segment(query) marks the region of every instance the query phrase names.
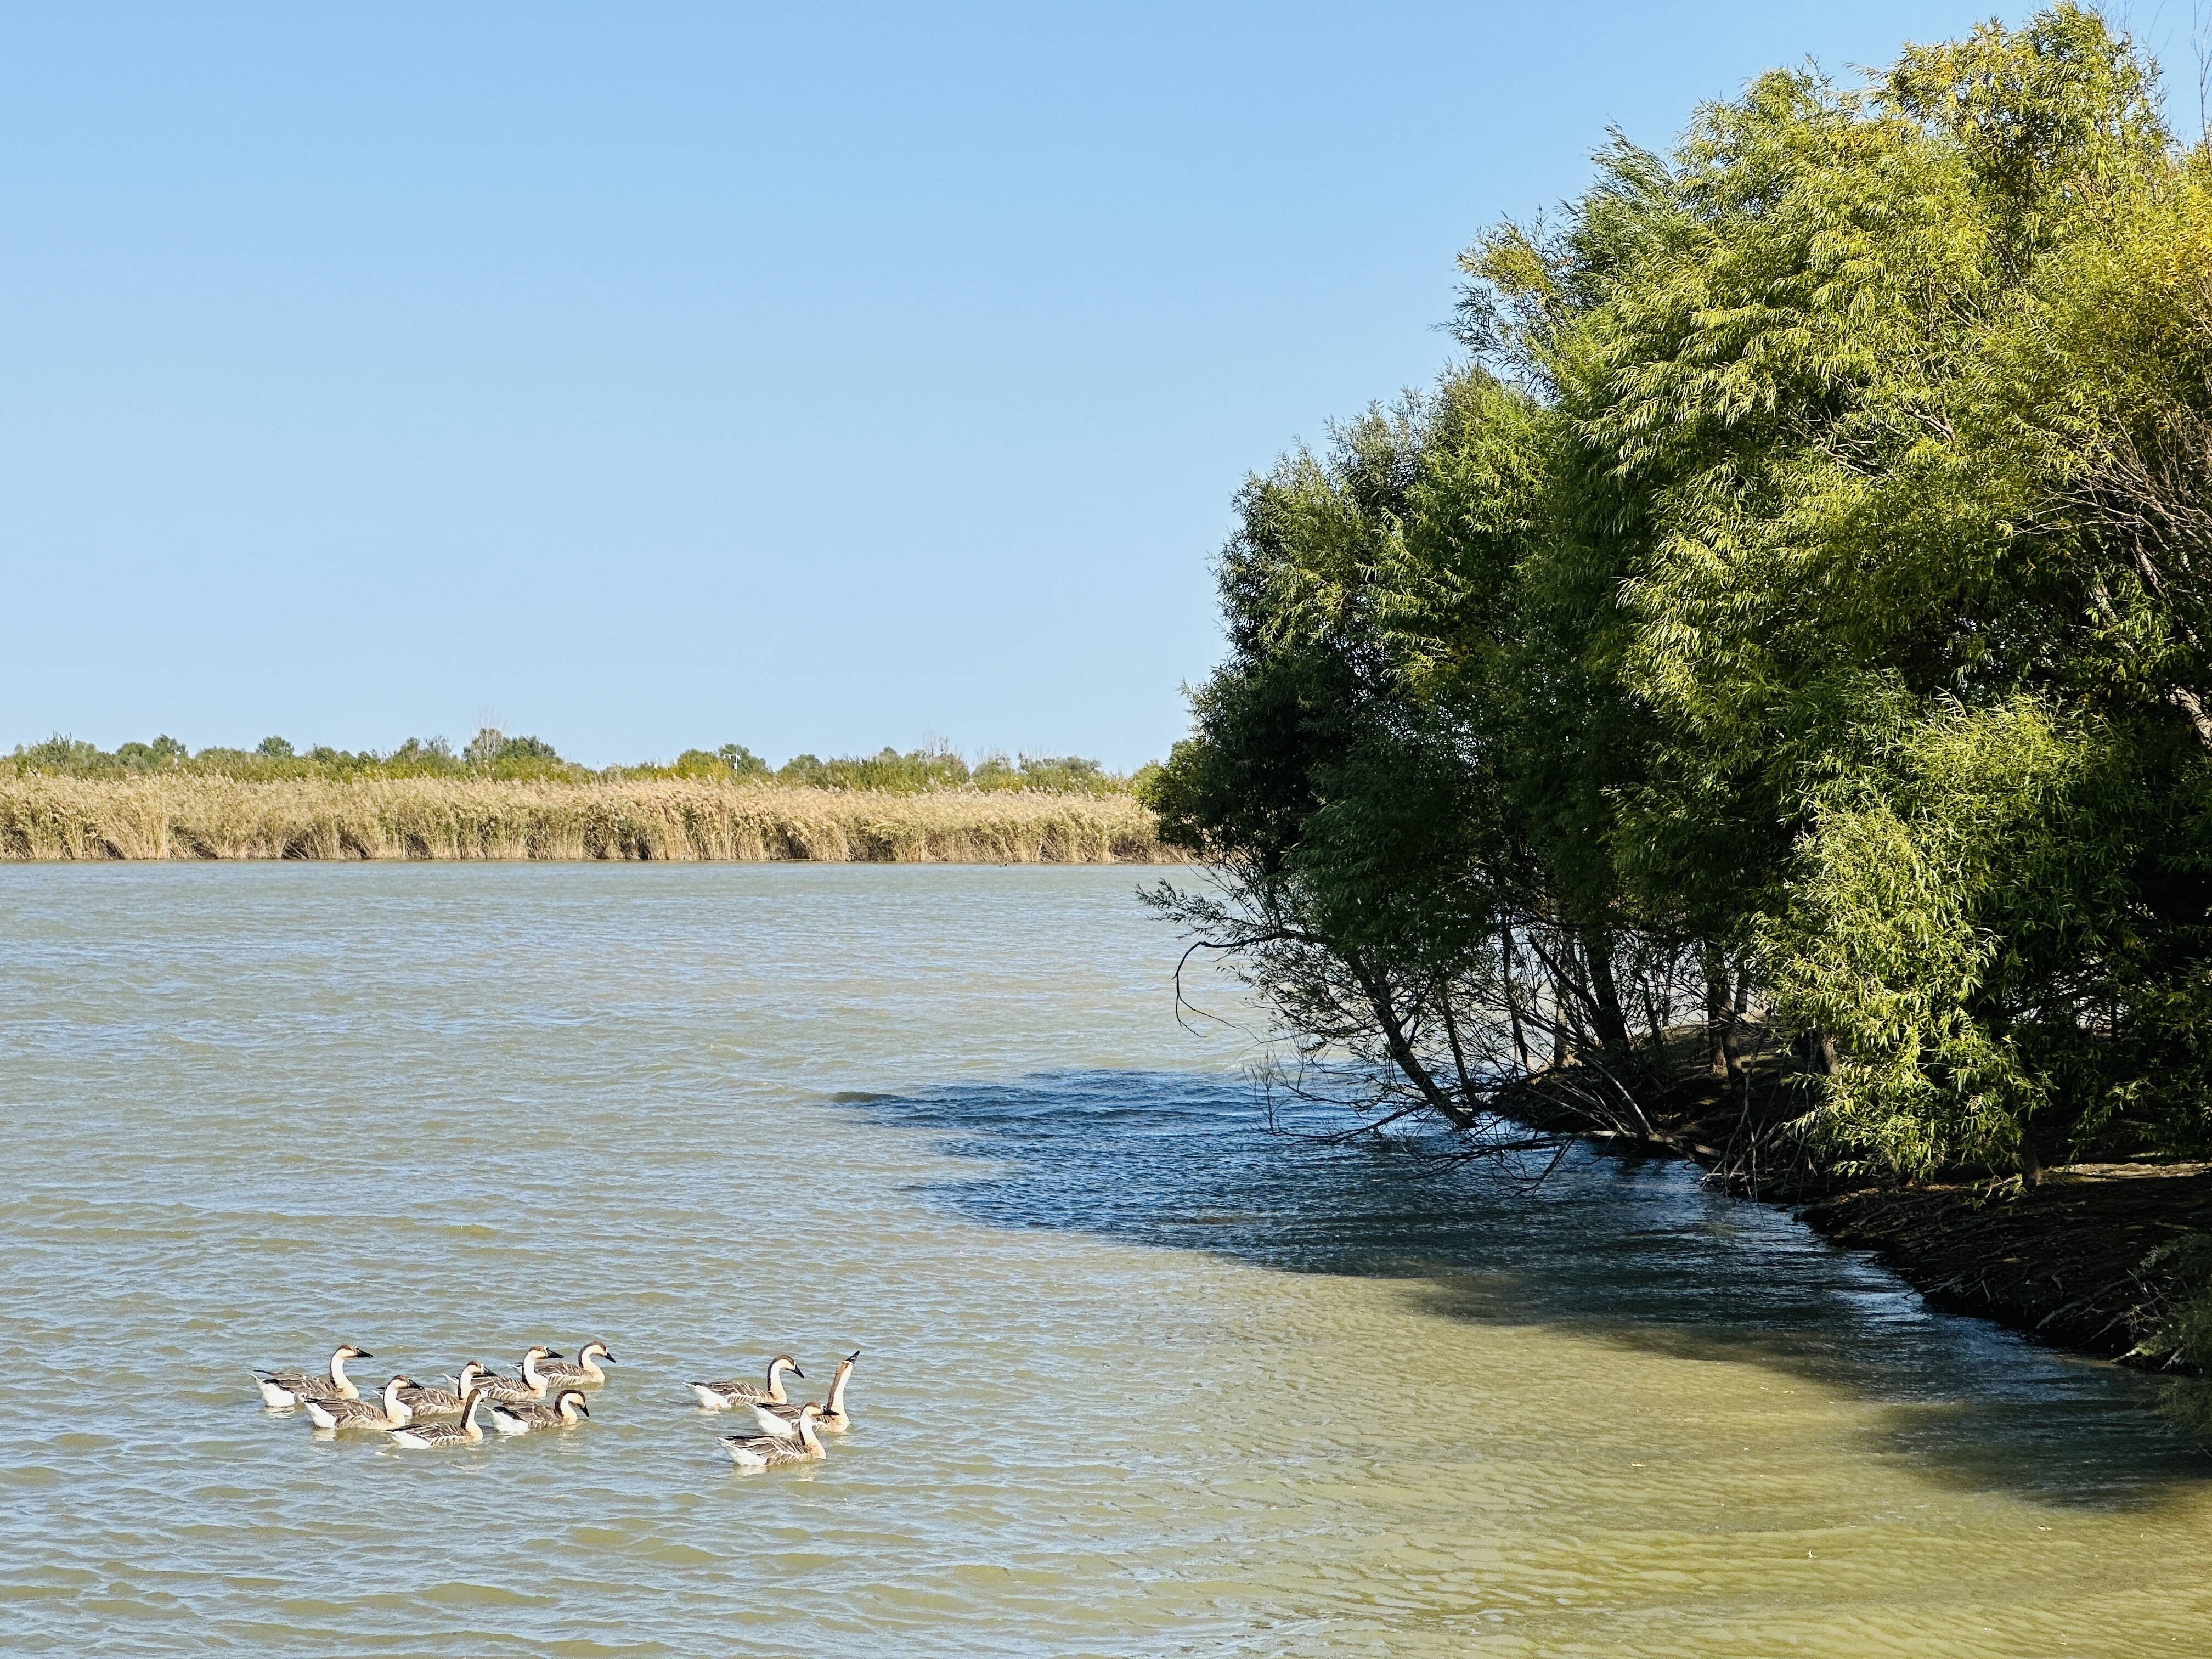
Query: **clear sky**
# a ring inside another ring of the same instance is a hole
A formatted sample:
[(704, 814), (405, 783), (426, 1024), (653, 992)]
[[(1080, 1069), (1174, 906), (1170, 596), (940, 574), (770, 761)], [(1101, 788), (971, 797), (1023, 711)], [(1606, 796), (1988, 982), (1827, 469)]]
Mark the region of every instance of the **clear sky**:
[(1373, 398), (1431, 379), (1449, 357), (1455, 254), (1490, 220), (1536, 210), (1578, 188), (1607, 122), (1662, 144), (1694, 106), (1774, 63), (1870, 64), (1988, 15), (1971, 3), (1647, 3), (1115, 6), (10, 5), (0, 11), (0, 749), (60, 730), (108, 745), (166, 730), (195, 747), (264, 737), (389, 749), (410, 734), (465, 738), (485, 713), (595, 765), (740, 740), (775, 759), (947, 738), (961, 748), (1089, 753), (1124, 767), (1164, 753), (1218, 648), (1209, 570), (1243, 476)]

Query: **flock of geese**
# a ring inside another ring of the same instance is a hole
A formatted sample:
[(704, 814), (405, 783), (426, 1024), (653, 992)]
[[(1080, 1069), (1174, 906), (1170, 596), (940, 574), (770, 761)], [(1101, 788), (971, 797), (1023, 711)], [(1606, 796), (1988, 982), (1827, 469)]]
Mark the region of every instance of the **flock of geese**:
[[(482, 1443), (486, 1435), (477, 1412), (488, 1405), (494, 1431), (505, 1436), (572, 1428), (590, 1416), (586, 1391), (605, 1385), (612, 1356), (606, 1343), (594, 1339), (580, 1348), (573, 1362), (550, 1347), (538, 1344), (526, 1350), (516, 1376), (501, 1375), (473, 1360), (462, 1365), (448, 1388), (420, 1384), (397, 1374), (367, 1397), (346, 1372), (349, 1363), (374, 1356), (350, 1342), (333, 1351), (325, 1375), (286, 1370), (252, 1372), (264, 1405), (275, 1411), (302, 1408), (318, 1429), (381, 1431), (394, 1444), (411, 1448)], [(844, 1399), (859, 1351), (838, 1362), (825, 1402), (792, 1403), (784, 1388), (783, 1376), (805, 1377), (792, 1354), (781, 1352), (769, 1363), (763, 1384), (738, 1380), (687, 1384), (702, 1410), (749, 1410), (756, 1431), (717, 1437), (736, 1467), (753, 1470), (822, 1459), (827, 1454), (820, 1432), (843, 1432), (852, 1425)]]

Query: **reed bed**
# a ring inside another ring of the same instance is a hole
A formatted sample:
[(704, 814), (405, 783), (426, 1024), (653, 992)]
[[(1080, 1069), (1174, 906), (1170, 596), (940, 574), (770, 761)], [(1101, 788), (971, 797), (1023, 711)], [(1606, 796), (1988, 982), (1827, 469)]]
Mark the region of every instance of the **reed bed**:
[(1160, 844), (1152, 813), (1130, 795), (954, 790), (915, 794), (684, 780), (571, 782), (462, 781), (432, 778), (249, 781), (202, 775), (91, 780), (31, 773), (0, 778), (0, 860), (492, 860), (1114, 864), (1178, 861), (1182, 854)]

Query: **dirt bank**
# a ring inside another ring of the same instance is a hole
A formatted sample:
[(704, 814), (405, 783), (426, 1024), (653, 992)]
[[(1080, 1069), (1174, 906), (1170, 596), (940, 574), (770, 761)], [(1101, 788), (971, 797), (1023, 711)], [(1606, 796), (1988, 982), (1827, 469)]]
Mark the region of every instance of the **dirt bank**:
[(2154, 1250), (2192, 1233), (2212, 1232), (2212, 1172), (2201, 1164), (2171, 1166), (2098, 1164), (2052, 1171), (2035, 1188), (1993, 1196), (1981, 1186), (1938, 1186), (1848, 1191), (1802, 1206), (1802, 1218), (1838, 1244), (1870, 1250), (1941, 1307), (1993, 1319), (2057, 1345), (2106, 1356), (2126, 1354), (2156, 1327), (2177, 1290), (2169, 1274), (2145, 1264)]
[(1964, 1181), (1903, 1185), (1843, 1180), (1787, 1150), (1797, 1144), (1786, 1126), (1806, 1103), (1773, 1059), (1753, 1068), (1748, 1085), (1693, 1077), (1639, 1103), (1644, 1121), (1625, 1121), (1620, 1110), (1593, 1117), (1586, 1088), (1548, 1086), (1540, 1076), (1512, 1103), (1511, 1115), (1533, 1126), (1588, 1135), (1601, 1143), (1692, 1160), (1746, 1198), (1783, 1205), (1835, 1243), (1870, 1252), (1939, 1307), (1998, 1322), (2058, 1346), (2158, 1367), (2170, 1363), (2162, 1352), (2136, 1351), (2155, 1333), (2184, 1293), (2172, 1267), (2149, 1260), (2158, 1249), (2194, 1234), (2212, 1234), (2212, 1166), (2205, 1164), (2081, 1164), (2048, 1170), (2039, 1182)]

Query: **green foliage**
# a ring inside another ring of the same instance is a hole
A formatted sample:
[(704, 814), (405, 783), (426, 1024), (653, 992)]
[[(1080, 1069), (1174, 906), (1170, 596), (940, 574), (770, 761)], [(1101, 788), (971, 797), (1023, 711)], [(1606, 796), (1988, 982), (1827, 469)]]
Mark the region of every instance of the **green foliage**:
[(808, 753), (795, 757), (773, 775), (778, 781), (789, 785), (908, 793), (963, 788), (992, 791), (1029, 790), (1103, 795), (1127, 793), (1131, 781), (1106, 771), (1097, 762), (1078, 757), (1021, 757), (1012, 761), (998, 753), (988, 754), (973, 767), (947, 746), (939, 744), (902, 752), (887, 747), (871, 757), (822, 759)]
[(823, 760), (807, 753), (794, 757), (776, 772), (778, 781), (812, 787), (866, 789), (908, 793), (960, 787), (969, 781), (969, 769), (960, 757), (942, 747), (923, 748), (902, 753), (888, 746), (872, 757)]
[(162, 733), (149, 744), (126, 741), (115, 750), (115, 759), (126, 771), (152, 771), (180, 763), (188, 757), (185, 747), (173, 738)]
[[(2169, 1297), (2166, 1316), (2137, 1351), (2160, 1356), (2172, 1355), (2200, 1375), (2212, 1376), (2212, 1237), (2196, 1232), (2154, 1250), (2142, 1265), (2145, 1270), (2171, 1280), (2177, 1292)], [(2199, 1412), (2203, 1427), (2212, 1427), (2212, 1413)]]
[(18, 745), (13, 756), (17, 771), (39, 770), (74, 776), (112, 775), (121, 766), (114, 757), (105, 755), (95, 745), (56, 732), (48, 740), (34, 745)]
[[(1550, 226), (1500, 226), (1469, 251), (1459, 331), (1481, 365), (1248, 483), (1219, 574), (1231, 657), (1195, 698), (1196, 732), (1146, 787), (1170, 836), (1231, 874), (1231, 903), (1169, 902), (1216, 943), (1247, 951), (1294, 1033), (1385, 1054), (1417, 1092), (1483, 1030), (1539, 1015), (1560, 1036), (1620, 1054), (1627, 1007), (1666, 1019), (1686, 960), (1752, 969), (1763, 1014), (1820, 1060), (1814, 1131), (1831, 1159), (1905, 1172), (2007, 1168), (2025, 1143), (2173, 1152), (2212, 1144), (2212, 153), (2178, 149), (2158, 119), (2153, 70), (2094, 14), (2062, 5), (2014, 31), (1992, 23), (1847, 88), (1807, 71), (1772, 72), (1698, 116), (1665, 155), (1612, 137), (1592, 188)], [(1501, 977), (1522, 945), (1544, 965), (1534, 1004), (1517, 1002)], [(1325, 992), (1345, 975), (1369, 987), (1367, 1024)], [(1431, 1047), (1384, 1040), (1427, 1019)]]
[(721, 756), (694, 748), (682, 752), (668, 769), (670, 775), (684, 777), (723, 779), (733, 775), (732, 769)]
[(2159, 1401), (2162, 1413), (2201, 1441), (2212, 1441), (2212, 1236), (2200, 1231), (2187, 1231), (2150, 1252), (2138, 1267), (2136, 1279), (2148, 1293), (2136, 1311), (2138, 1340), (2129, 1359), (2158, 1369), (2190, 1374), (2193, 1379), (2169, 1386)]
[(495, 727), (486, 725), (465, 747), (459, 759), (473, 771), (503, 779), (562, 778), (580, 775), (582, 769), (562, 759), (551, 744), (534, 737), (511, 737)]
[(597, 774), (562, 757), (551, 744), (535, 737), (512, 737), (487, 726), (457, 755), (444, 738), (410, 738), (387, 754), (316, 746), (301, 756), (283, 738), (266, 738), (252, 751), (214, 746), (193, 754), (170, 736), (123, 745), (112, 754), (59, 734), (40, 744), (20, 746), (3, 762), (15, 772), (115, 779), (154, 770), (177, 770), (251, 781), (380, 777), (489, 778), (501, 781), (577, 781), (597, 776), (611, 779), (684, 778), (718, 782), (751, 781), (909, 794), (957, 788), (1107, 795), (1127, 795), (1133, 782), (1083, 757), (988, 757), (973, 769), (944, 744), (902, 754), (888, 748), (872, 757), (823, 760), (803, 754), (777, 773), (744, 744), (726, 744), (716, 750), (687, 749), (672, 763), (616, 766)]
[(161, 770), (178, 766), (189, 758), (185, 746), (164, 733), (149, 743), (126, 742), (111, 755), (93, 744), (58, 733), (41, 744), (17, 746), (8, 763), (19, 774), (33, 771), (76, 777), (116, 777)]
[(425, 739), (410, 737), (377, 765), (376, 770), (384, 775), (396, 776), (458, 776), (465, 774), (465, 763), (453, 753), (447, 740), (441, 736)]
[(1130, 787), (1129, 781), (1109, 773), (1097, 761), (1077, 756), (1057, 757), (1022, 755), (1012, 759), (994, 751), (985, 756), (970, 772), (969, 785), (981, 790), (1029, 790), (1065, 793), (1106, 794), (1121, 793)]
[[(1540, 1012), (1515, 1004), (1503, 938), (1538, 921), (1565, 933), (1604, 920), (1611, 894), (1601, 879), (1565, 896), (1541, 890), (1533, 845), (1550, 828), (1519, 810), (1525, 785), (1564, 750), (1595, 755), (1572, 729), (1585, 713), (1572, 665), (1555, 672), (1535, 653), (1520, 599), (1522, 567), (1551, 544), (1560, 429), (1536, 399), (1476, 370), (1338, 429), (1326, 454), (1297, 451), (1241, 494), (1239, 526), (1219, 565), (1231, 659), (1195, 696), (1197, 729), (1142, 790), (1161, 817), (1163, 838), (1214, 861), (1229, 878), (1230, 903), (1162, 887), (1156, 901), (1219, 947), (1243, 951), (1250, 975), (1301, 1042), (1335, 1047), (1405, 1078), (1420, 1103), (1460, 1120), (1498, 1066), (1498, 1021)], [(1618, 1045), (1619, 1021), (1586, 977), (1575, 979), (1576, 1018)], [(1577, 949), (1571, 937), (1554, 941), (1564, 961)]]

